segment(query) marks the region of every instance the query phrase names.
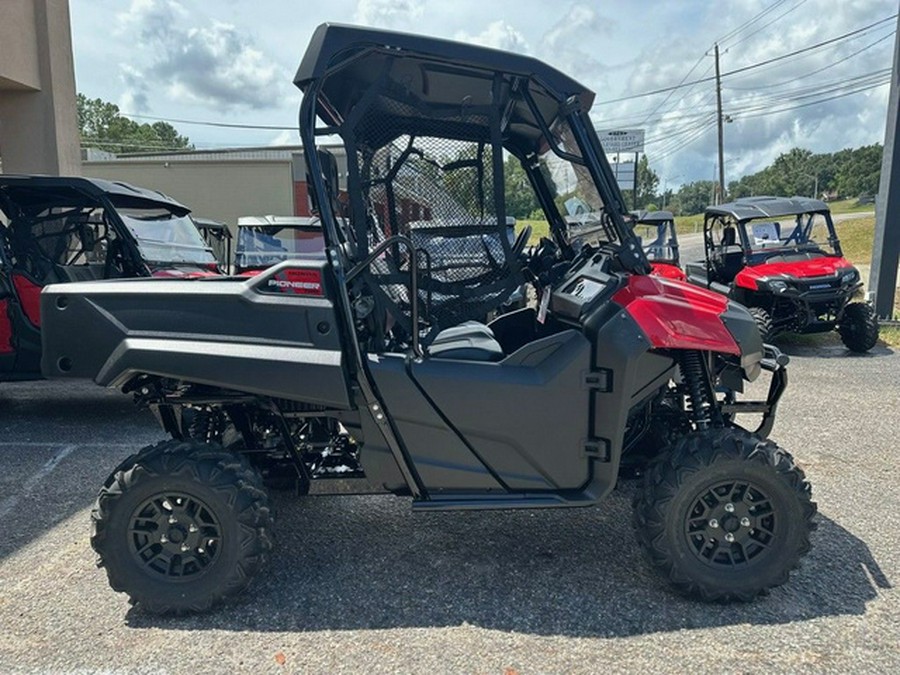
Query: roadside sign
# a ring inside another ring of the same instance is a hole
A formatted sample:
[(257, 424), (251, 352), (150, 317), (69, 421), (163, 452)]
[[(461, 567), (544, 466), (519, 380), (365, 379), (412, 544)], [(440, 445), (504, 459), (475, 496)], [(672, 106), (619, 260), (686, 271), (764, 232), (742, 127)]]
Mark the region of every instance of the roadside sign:
[(603, 149), (608, 154), (623, 152), (642, 153), (644, 148), (644, 129), (632, 129), (630, 130), (613, 130), (597, 131)]
[(631, 190), (634, 188), (635, 176), (635, 163), (633, 162), (615, 162), (610, 165), (617, 182), (621, 190)]

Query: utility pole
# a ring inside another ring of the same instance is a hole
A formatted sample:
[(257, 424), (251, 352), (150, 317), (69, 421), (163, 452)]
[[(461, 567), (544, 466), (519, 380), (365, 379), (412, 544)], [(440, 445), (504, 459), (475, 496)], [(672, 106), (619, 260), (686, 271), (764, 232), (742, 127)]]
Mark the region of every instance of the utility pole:
[(717, 99), (717, 115), (718, 137), (718, 159), (719, 203), (723, 203), (725, 199), (724, 156), (724, 150), (723, 127), (724, 120), (722, 108), (721, 81), (720, 68), (719, 47), (717, 42), (714, 49), (715, 60), (716, 91)]
[[(879, 317), (889, 319), (893, 317), (898, 265), (900, 261), (900, 212), (900, 145), (897, 138), (900, 134), (900, 116), (898, 112), (900, 93), (900, 33), (895, 33), (893, 71), (891, 79), (879, 190), (876, 208), (876, 222), (872, 264), (869, 280), (869, 293), (875, 292), (875, 311)], [(898, 31), (900, 31), (900, 16), (898, 16)]]

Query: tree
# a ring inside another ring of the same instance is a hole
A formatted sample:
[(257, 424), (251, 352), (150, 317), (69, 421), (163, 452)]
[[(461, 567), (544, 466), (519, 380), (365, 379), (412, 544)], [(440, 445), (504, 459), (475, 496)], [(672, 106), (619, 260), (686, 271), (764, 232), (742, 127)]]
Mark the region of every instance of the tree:
[(95, 148), (118, 154), (143, 151), (194, 149), (187, 137), (180, 135), (172, 125), (162, 121), (151, 124), (140, 124), (122, 115), (117, 105), (98, 99), (89, 99), (80, 92), (77, 96), (77, 115), (82, 146)]
[(836, 193), (845, 197), (855, 197), (861, 194), (873, 194), (877, 192), (883, 148), (880, 144), (853, 149), (845, 149), (834, 153), (814, 154), (805, 149), (795, 148), (781, 155), (769, 166), (754, 174), (745, 176), (729, 185), (729, 198), (736, 198), (754, 195), (811, 196), (817, 191), (820, 196), (823, 192)]
[[(637, 165), (637, 208), (646, 208), (649, 203), (657, 201), (658, 196), (656, 192), (659, 185), (659, 175), (649, 167), (649, 161), (647, 155), (642, 155)], [(626, 204), (630, 206), (635, 203), (633, 196), (634, 192), (631, 188), (622, 191)]]
[(526, 173), (519, 160), (514, 156), (510, 154), (504, 164), (504, 179), (506, 215), (521, 219), (526, 219), (536, 210), (540, 208), (539, 202)]
[(682, 185), (672, 200), (671, 207), (673, 211), (683, 215), (690, 215), (703, 212), (712, 201), (715, 189), (715, 182), (707, 180), (701, 180)]

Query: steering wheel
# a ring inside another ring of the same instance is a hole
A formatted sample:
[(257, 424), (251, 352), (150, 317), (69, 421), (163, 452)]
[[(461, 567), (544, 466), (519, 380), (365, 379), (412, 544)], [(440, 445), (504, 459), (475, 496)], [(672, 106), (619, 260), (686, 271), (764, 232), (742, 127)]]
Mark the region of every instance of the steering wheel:
[(516, 259), (521, 255), (531, 236), (532, 232), (532, 225), (526, 225), (519, 233), (516, 238), (511, 249), (513, 255)]

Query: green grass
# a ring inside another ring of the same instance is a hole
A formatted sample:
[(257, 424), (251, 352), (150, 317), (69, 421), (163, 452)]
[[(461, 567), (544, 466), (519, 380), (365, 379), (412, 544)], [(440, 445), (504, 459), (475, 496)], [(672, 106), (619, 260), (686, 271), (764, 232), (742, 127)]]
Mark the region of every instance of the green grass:
[(900, 326), (881, 326), (880, 331), (880, 339), (887, 345), (893, 347), (900, 347)]
[(676, 216), (675, 219), (676, 230), (679, 234), (699, 232), (702, 231), (704, 216), (703, 214), (693, 214), (695, 215), (680, 216)]
[[(835, 229), (841, 244), (844, 257), (854, 263), (867, 265), (871, 264), (874, 236), (875, 220), (874, 216), (865, 216), (858, 218), (835, 223)], [(824, 227), (820, 226), (812, 237), (818, 241), (825, 241), (824, 231), (818, 231)]]
[(857, 199), (855, 198), (828, 203), (829, 208), (833, 214), (856, 213), (874, 213), (875, 209), (875, 205), (873, 204), (857, 205)]
[(529, 241), (529, 245), (534, 245), (538, 243), (541, 237), (549, 237), (549, 222), (542, 220), (518, 220), (516, 224), (519, 229), (529, 224), (532, 228), (532, 232)]

